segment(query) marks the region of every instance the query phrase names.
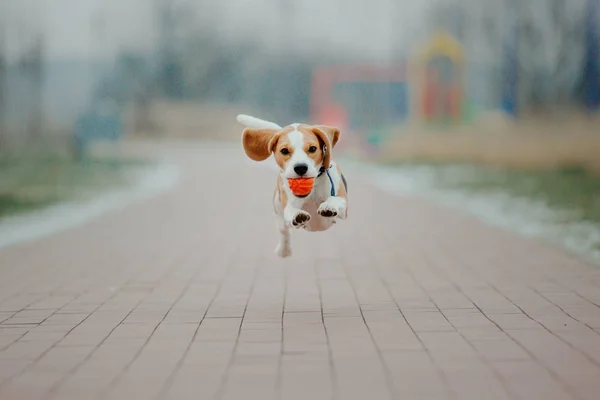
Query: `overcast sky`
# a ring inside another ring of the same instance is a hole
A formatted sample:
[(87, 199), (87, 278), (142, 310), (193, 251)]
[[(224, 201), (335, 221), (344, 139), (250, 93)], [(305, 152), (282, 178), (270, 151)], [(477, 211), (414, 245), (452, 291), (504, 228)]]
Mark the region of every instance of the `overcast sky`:
[[(173, 1), (191, 3), (194, 11), (190, 16), (191, 25), (212, 26), (225, 36), (251, 38), (262, 41), (267, 47), (274, 48), (282, 43), (281, 37), (294, 37), (299, 52), (317, 46), (341, 52), (356, 51), (368, 58), (384, 58), (389, 53), (393, 40), (402, 47), (423, 27), (425, 10), (434, 0), (181, 0)], [(0, 18), (6, 25), (5, 43), (11, 54), (29, 40), (37, 30), (45, 31), (49, 58), (103, 58), (112, 57), (120, 47), (138, 50), (150, 49), (156, 43), (153, 8), (154, 0), (2, 0), (0, 6)], [(288, 15), (281, 11), (288, 4)]]

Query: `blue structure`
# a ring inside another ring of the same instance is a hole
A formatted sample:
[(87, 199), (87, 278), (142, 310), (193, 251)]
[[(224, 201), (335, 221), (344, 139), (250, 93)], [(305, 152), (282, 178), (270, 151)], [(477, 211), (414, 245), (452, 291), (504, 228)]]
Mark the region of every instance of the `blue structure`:
[(121, 114), (117, 108), (104, 110), (95, 109), (81, 115), (76, 122), (74, 138), (74, 148), (77, 158), (83, 158), (90, 143), (99, 140), (106, 140), (114, 142), (118, 141), (122, 137), (123, 130)]
[(344, 105), (349, 112), (349, 128), (356, 129), (362, 129), (382, 123), (386, 125), (391, 125), (400, 123), (406, 120), (409, 115), (409, 103), (408, 86), (407, 82), (387, 82), (350, 81), (338, 83), (334, 88), (334, 94), (336, 101), (340, 104)]
[(508, 41), (505, 45), (505, 67), (506, 73), (504, 79), (504, 86), (502, 90), (502, 108), (509, 116), (516, 117), (518, 114), (518, 68), (519, 64), (518, 57), (518, 13), (516, 9), (516, 1), (513, 0), (510, 4), (512, 21), (509, 27), (510, 36)]
[(599, 0), (588, 0), (587, 4), (586, 25), (586, 50), (585, 83), (585, 103), (588, 109), (592, 111), (597, 110), (600, 106), (600, 34), (598, 24), (600, 17), (600, 13)]

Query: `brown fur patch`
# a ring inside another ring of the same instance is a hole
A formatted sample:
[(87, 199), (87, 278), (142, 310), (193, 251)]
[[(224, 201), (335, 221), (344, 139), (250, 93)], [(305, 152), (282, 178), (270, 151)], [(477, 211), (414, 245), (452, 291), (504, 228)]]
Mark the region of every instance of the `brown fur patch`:
[(242, 145), (247, 156), (254, 161), (262, 161), (268, 158), (271, 153), (271, 143), (277, 134), (277, 130), (267, 129), (259, 129), (245, 128), (242, 134)]
[(277, 195), (280, 191), (280, 177), (278, 176), (277, 184), (276, 185), (273, 195), (273, 196), (272, 202), (274, 211), (277, 215), (277, 210), (275, 207), (275, 200)]
[[(318, 135), (314, 133), (310, 126), (306, 125), (300, 125), (297, 130), (303, 135), (304, 139), (304, 146), (303, 150), (313, 161), (315, 166), (321, 165), (323, 162), (324, 156), (322, 147), (324, 143), (319, 137)], [(315, 147), (315, 151), (311, 152), (311, 147)]]
[[(289, 145), (289, 140), (286, 135), (293, 131), (293, 127), (287, 127), (280, 130), (266, 129), (261, 129), (245, 128), (242, 134), (242, 142), (244, 150), (248, 157), (256, 161), (262, 161), (267, 159), (273, 153), (283, 155), (279, 153), (286, 144), (290, 151), (290, 156), (294, 150)], [(280, 161), (276, 157), (276, 160), (281, 167)]]
[[(289, 126), (278, 131), (270, 129), (257, 129), (247, 128), (243, 131), (242, 138), (242, 142), (244, 150), (248, 157), (256, 161), (262, 161), (267, 159), (273, 153), (276, 162), (281, 169), (284, 169), (286, 163), (291, 157), (295, 149), (291, 145), (288, 135), (296, 129), (304, 135), (304, 148), (302, 149), (313, 161), (315, 166), (322, 165), (326, 168), (330, 166), (331, 153), (331, 149), (336, 145), (339, 138), (340, 132), (337, 128), (324, 125), (300, 125), (296, 128)], [(323, 152), (324, 146), (327, 146), (327, 152)], [(283, 151), (287, 150), (286, 154), (281, 153)], [(313, 145), (315, 150), (311, 151)]]
[(325, 125), (315, 125), (314, 128), (318, 129), (326, 134), (330, 142), (331, 146), (331, 148), (334, 148), (338, 142), (341, 133), (339, 129), (336, 127)]
[[(318, 147), (319, 160), (319, 164), (322, 164), (325, 168), (329, 168), (331, 157), (331, 151), (339, 139), (340, 132), (338, 128), (321, 125), (314, 126), (308, 125), (301, 125), (297, 129), (304, 134), (306, 138), (316, 138), (320, 143)], [(327, 146), (327, 152), (323, 152), (323, 146)]]
[[(294, 130), (293, 127), (286, 127), (278, 132), (279, 138), (272, 150), (276, 162), (282, 170), (284, 168), (285, 164), (290, 158), (294, 151), (289, 139), (288, 134)], [(288, 150), (289, 154), (285, 155), (281, 153), (284, 148)]]
[(283, 179), (280, 174), (278, 176), (276, 188), (276, 191), (280, 192), (279, 193), (281, 206), (284, 211), (287, 204), (287, 199), (288, 201), (287, 195), (284, 189), (283, 183)]
[(347, 194), (345, 185), (344, 184), (342, 178), (341, 180), (342, 172), (340, 168), (336, 163), (336, 169), (337, 169), (340, 176), (340, 181), (339, 188), (338, 188), (336, 196), (345, 198), (346, 200), (346, 217), (348, 214), (348, 206), (349, 208)]

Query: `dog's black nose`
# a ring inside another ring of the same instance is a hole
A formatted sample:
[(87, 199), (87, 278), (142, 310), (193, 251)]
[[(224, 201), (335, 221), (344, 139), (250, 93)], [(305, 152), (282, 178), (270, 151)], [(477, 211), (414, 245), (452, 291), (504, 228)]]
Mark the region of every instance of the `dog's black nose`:
[(294, 170), (299, 176), (303, 176), (308, 170), (308, 166), (309, 165), (301, 163), (303, 164), (297, 164), (294, 166)]

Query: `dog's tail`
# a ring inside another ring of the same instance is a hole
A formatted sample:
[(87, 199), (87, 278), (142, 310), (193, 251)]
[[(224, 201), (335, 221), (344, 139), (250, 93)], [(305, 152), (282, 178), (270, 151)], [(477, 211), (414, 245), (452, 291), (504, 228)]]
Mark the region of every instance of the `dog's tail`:
[(244, 114), (237, 115), (237, 121), (243, 125), (250, 128), (257, 129), (274, 129), (278, 130), (282, 128), (275, 123), (264, 120)]

